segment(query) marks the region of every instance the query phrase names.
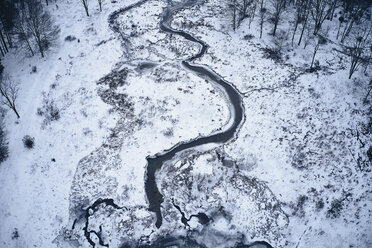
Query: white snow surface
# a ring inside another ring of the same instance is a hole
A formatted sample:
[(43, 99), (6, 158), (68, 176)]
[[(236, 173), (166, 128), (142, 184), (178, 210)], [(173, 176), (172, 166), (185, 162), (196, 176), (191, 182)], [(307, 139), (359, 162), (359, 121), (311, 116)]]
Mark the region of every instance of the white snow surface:
[[(197, 51), (197, 46), (174, 35), (170, 36), (158, 30), (158, 21), (167, 1), (153, 0), (120, 16), (119, 20), (125, 33), (131, 36), (130, 54), (125, 54), (119, 36), (109, 28), (107, 20), (110, 13), (122, 7), (132, 4), (137, 0), (103, 2), (103, 11), (99, 12), (97, 2), (90, 3), (91, 16), (87, 17), (79, 1), (65, 0), (47, 7), (61, 29), (59, 45), (48, 52), (46, 58), (26, 57), (23, 51), (12, 51), (2, 60), (7, 74), (20, 84), (20, 93), (17, 104), (21, 117), (18, 121), (10, 110), (5, 117), (10, 154), (8, 159), (0, 165), (0, 247), (56, 247), (58, 242), (54, 242), (63, 229), (71, 228), (71, 191), (77, 184), (86, 190), (73, 192), (78, 199), (86, 197), (91, 204), (97, 197), (112, 197), (121, 205), (133, 207), (133, 212), (116, 212), (111, 226), (133, 225), (132, 233), (126, 233), (127, 237), (137, 239), (144, 235), (158, 237), (165, 233), (185, 233), (178, 211), (173, 208), (169, 197), (165, 199), (164, 208), (169, 211), (164, 217), (164, 225), (159, 231), (153, 227), (154, 215), (146, 210), (147, 203), (144, 191), (145, 158), (168, 149), (178, 143), (209, 134), (227, 126), (230, 119), (229, 106), (223, 94), (209, 82), (186, 70), (178, 63)], [(168, 163), (158, 174), (159, 185), (171, 186), (159, 189), (166, 196), (173, 197), (189, 217), (201, 210), (212, 215), (221, 204), (232, 213), (230, 222), (218, 215), (208, 231), (234, 236), (235, 230), (246, 232), (247, 241), (266, 240), (276, 247), (371, 247), (371, 174), (357, 169), (356, 155), (364, 158), (367, 147), (361, 147), (355, 134), (367, 120), (368, 110), (363, 101), (366, 83), (371, 76), (358, 71), (353, 79), (348, 80), (348, 59), (335, 52), (329, 52), (334, 45), (329, 43), (317, 56), (320, 65), (328, 65), (331, 69), (314, 73), (303, 73), (300, 68), (308, 66), (311, 53), (298, 46), (287, 52), (290, 56), (283, 64), (266, 58), (262, 48), (273, 45), (267, 24), (263, 39), (258, 39), (258, 26), (253, 23), (250, 30), (244, 23), (235, 33), (228, 29), (217, 0), (208, 0), (205, 4), (180, 11), (174, 18), (173, 28), (186, 30), (210, 45), (208, 52), (196, 62), (208, 66), (237, 88), (244, 95), (245, 121), (236, 139), (219, 148), (211, 146), (190, 158), (177, 157)], [(126, 94), (133, 105), (133, 120), (128, 119), (102, 100), (98, 92), (107, 86), (97, 86), (97, 82), (116, 68), (129, 70), (125, 85), (116, 88), (116, 92)], [(49, 122), (36, 113), (47, 102), (53, 102), (60, 111), (60, 120)], [(113, 130), (126, 129), (118, 137), (120, 149), (111, 151), (102, 145), (113, 139)], [(343, 206), (338, 217), (328, 217), (333, 202), (343, 199)], [(105, 222), (105, 210), (100, 209), (92, 222), (91, 229), (99, 229), (96, 223)], [(35, 137), (35, 149), (26, 149), (21, 141), (26, 134)], [(232, 168), (226, 167), (217, 159), (216, 151), (224, 154), (234, 163)], [(195, 184), (188, 192), (182, 180), (191, 177), (206, 191), (200, 191)], [(105, 192), (97, 182), (113, 177), (113, 186)], [(140, 62), (150, 62), (156, 64), (155, 68), (138, 71), (136, 67)], [(95, 161), (84, 163), (100, 153), (105, 154), (104, 163), (95, 166)], [(110, 247), (119, 247), (121, 232), (112, 235)], [(193, 231), (206, 230), (193, 218), (189, 223)], [(262, 201), (266, 199), (271, 204), (280, 203), (281, 209), (270, 210)], [(80, 41), (65, 42), (64, 38), (70, 34)], [(368, 145), (372, 137), (360, 135), (360, 139)], [(279, 28), (287, 29), (289, 20), (285, 19)], [(243, 38), (247, 34), (254, 34), (254, 38), (248, 41)], [(20, 238), (11, 238), (16, 229)], [(297, 157), (302, 158), (302, 165), (297, 165)], [(32, 73), (32, 66), (37, 66), (37, 73)], [(273, 230), (266, 230), (263, 225), (270, 225)], [(85, 240), (82, 247), (91, 247)], [(324, 207), (317, 207), (319, 202), (323, 202)], [(131, 223), (131, 218), (142, 220)]]

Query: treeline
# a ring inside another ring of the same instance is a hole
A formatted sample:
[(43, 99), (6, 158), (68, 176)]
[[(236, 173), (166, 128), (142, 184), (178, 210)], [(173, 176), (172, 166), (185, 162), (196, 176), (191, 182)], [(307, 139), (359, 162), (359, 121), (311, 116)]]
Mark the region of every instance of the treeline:
[[(229, 9), (231, 24), (234, 31), (242, 25), (243, 21), (250, 27), (252, 22), (256, 19), (260, 30), (259, 38), (262, 38), (264, 26), (271, 25), (270, 33), (277, 41), (279, 50), (283, 40), (290, 41), (291, 45), (303, 45), (305, 49), (309, 43), (313, 43), (313, 55), (310, 68), (313, 68), (314, 63), (314, 59), (319, 48), (330, 40), (338, 42), (343, 49), (341, 52), (351, 57), (351, 64), (349, 74), (349, 79), (359, 66), (363, 65), (366, 70), (371, 60), (372, 49), (371, 44), (371, 33), (372, 29), (371, 16), (371, 0), (227, 0), (227, 8)], [(284, 15), (290, 15), (290, 25), (286, 26), (286, 30), (282, 30), (278, 33), (278, 28), (284, 20)], [(328, 20), (337, 30), (333, 37), (329, 37), (329, 25), (324, 25)]]
[(47, 50), (54, 45), (58, 38), (60, 30), (58, 26), (54, 22), (51, 16), (45, 8), (44, 4), (48, 5), (48, 0), (42, 3), (40, 0), (0, 0), (0, 51), (3, 56), (13, 47), (19, 47), (24, 49), (32, 56), (39, 52), (42, 57), (44, 57)]

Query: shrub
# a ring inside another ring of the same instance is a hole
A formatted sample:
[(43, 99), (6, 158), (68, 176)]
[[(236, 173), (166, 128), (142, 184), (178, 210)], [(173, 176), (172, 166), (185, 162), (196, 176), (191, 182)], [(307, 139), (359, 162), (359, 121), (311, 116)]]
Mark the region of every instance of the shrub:
[(12, 240), (18, 239), (19, 237), (19, 233), (17, 228), (14, 228), (14, 231), (13, 231), (11, 236)]
[(244, 36), (243, 39), (248, 41), (254, 38), (254, 35), (250, 34), (248, 34)]
[(29, 149), (35, 148), (34, 147), (34, 138), (28, 135), (24, 136), (22, 140), (23, 142), (25, 147)]
[(330, 209), (328, 209), (327, 213), (327, 217), (332, 218), (336, 218), (340, 216), (341, 215), (341, 211), (343, 208), (343, 200), (341, 199), (336, 199), (332, 201)]
[(167, 129), (163, 131), (164, 136), (168, 137), (172, 137), (174, 134), (173, 128), (167, 128)]
[(76, 37), (71, 35), (69, 35), (65, 37), (65, 41), (69, 41), (70, 42), (76, 40)]
[(40, 108), (37, 109), (37, 115), (42, 116), (44, 116), (45, 120), (44, 118), (43, 124), (46, 125), (50, 124), (52, 121), (56, 121), (60, 119), (60, 111), (58, 107), (55, 104), (53, 100), (49, 100), (44, 94), (43, 104), (45, 104)]
[(324, 208), (324, 201), (321, 199), (317, 201), (316, 204), (316, 208), (318, 211)]
[(279, 50), (275, 49), (275, 50), (271, 48), (267, 47), (262, 49), (264, 53), (264, 56), (265, 58), (274, 60), (276, 62), (280, 62), (282, 61), (281, 52)]

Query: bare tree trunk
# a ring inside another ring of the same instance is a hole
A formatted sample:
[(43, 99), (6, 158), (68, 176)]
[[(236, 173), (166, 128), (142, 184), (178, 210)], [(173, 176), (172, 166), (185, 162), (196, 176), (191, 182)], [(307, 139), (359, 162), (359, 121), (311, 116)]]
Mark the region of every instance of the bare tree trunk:
[(311, 63), (310, 68), (310, 69), (314, 67), (313, 66), (316, 54), (319, 48), (319, 44), (318, 42), (314, 48), (314, 50)]
[(280, 19), (275, 19), (273, 32), (273, 36), (275, 36), (277, 28), (277, 27), (279, 20)]
[(28, 47), (28, 48), (32, 55), (33, 57), (35, 55), (30, 43), (28, 39), (26, 37), (25, 41), (26, 39), (26, 43)]
[(101, 13), (102, 11), (102, 0), (98, 0), (100, 11)]
[(298, 23), (299, 25), (298, 18), (295, 23), (295, 25), (292, 37), (291, 42), (293, 47), (294, 38), (298, 27)]
[(5, 31), (5, 35), (7, 39), (10, 49), (11, 48), (13, 47), (13, 43), (10, 35), (9, 32)]
[(340, 21), (337, 33), (336, 38), (337, 41), (338, 39), (340, 30), (342, 23), (341, 21)]
[(232, 22), (233, 26), (233, 31), (237, 30), (236, 29), (236, 0), (233, 0), (233, 7), (232, 5), (233, 11), (233, 18)]
[(10, 78), (6, 78), (8, 79), (2, 79), (7, 81), (5, 83), (4, 81), (0, 83), (0, 95), (4, 98), (2, 99), (1, 100), (2, 104), (6, 105), (8, 107), (13, 110), (19, 120), (20, 116), (16, 108), (15, 101), (17, 98), (18, 87), (17, 86), (15, 83), (10, 81)]
[(364, 51), (371, 47), (370, 46), (368, 42), (369, 41), (368, 39), (372, 30), (372, 28), (370, 27), (364, 30), (359, 34), (355, 37), (355, 41), (353, 47), (348, 48), (350, 52), (349, 56), (351, 57), (351, 64), (349, 72), (349, 79), (350, 79), (359, 66), (359, 65), (363, 63), (363, 61), (369, 60), (368, 55), (365, 55)]
[(334, 20), (333, 19), (334, 13), (337, 5), (337, 1), (339, 0), (333, 0), (331, 7), (330, 16), (330, 21)]
[(280, 18), (285, 9), (286, 5), (286, 1), (284, 0), (273, 0), (274, 13), (273, 14), (274, 26), (272, 35), (275, 36), (277, 28), (277, 27), (279, 23)]
[(304, 32), (306, 28), (308, 19), (308, 15), (307, 17), (306, 15), (305, 20), (303, 24), (300, 36), (298, 43), (298, 47), (300, 45), (303, 37)]
[(349, 34), (352, 29), (354, 22), (354, 20), (353, 20), (350, 22), (346, 23), (346, 25), (341, 37), (341, 43), (343, 43), (346, 38)]
[(21, 19), (21, 16), (18, 16), (18, 18), (17, 22), (15, 26), (17, 32), (23, 37), (23, 42), (24, 40), (26, 44), (29, 51), (31, 52), (32, 56), (34, 56), (34, 52), (32, 48), (28, 38), (27, 35), (24, 25), (24, 20)]
[(369, 96), (372, 89), (372, 79), (369, 84), (369, 89), (364, 99), (363, 104), (366, 104), (367, 102), (368, 96)]
[(265, 19), (265, 15), (266, 9), (264, 7), (264, 0), (261, 0), (260, 11), (260, 38), (262, 38), (263, 28), (264, 21)]
[(82, 2), (87, 15), (88, 17), (89, 15), (88, 4), (88, 0), (81, 0)]
[(16, 115), (19, 120), (20, 118), (20, 116), (15, 106), (14, 105), (14, 109), (13, 107), (12, 109)]
[(257, 6), (255, 2), (254, 5), (252, 8), (253, 9), (250, 9), (249, 24), (249, 30), (251, 26), (252, 21), (253, 22), (255, 15), (256, 10), (256, 6)]
[(41, 54), (42, 58), (44, 58), (44, 50), (42, 46), (42, 43), (40, 38), (35, 39), (37, 40), (37, 44), (39, 48), (39, 50)]
[(329, 6), (327, 9), (328, 3), (328, 1), (324, 0), (314, 0), (313, 3), (313, 5), (311, 9), (311, 13), (314, 20), (314, 30), (313, 34), (315, 35), (319, 32), (321, 28), (323, 23), (329, 15), (330, 14), (330, 10)]
[(305, 9), (304, 8), (303, 13), (304, 17), (303, 15), (304, 20), (303, 21), (302, 28), (300, 36), (298, 43), (298, 46), (300, 46), (303, 36), (304, 32), (306, 29), (308, 21), (309, 14), (310, 10), (309, 11), (311, 1), (309, 0), (307, 0), (304, 7)]
[(3, 46), (6, 52), (10, 52), (9, 51), (6, 44), (4, 37), (1, 30), (0, 31), (0, 37), (3, 44)]

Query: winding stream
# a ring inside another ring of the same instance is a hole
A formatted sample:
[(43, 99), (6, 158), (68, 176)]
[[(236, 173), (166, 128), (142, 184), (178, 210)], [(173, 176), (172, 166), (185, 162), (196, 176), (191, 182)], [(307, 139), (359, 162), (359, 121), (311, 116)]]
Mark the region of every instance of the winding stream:
[[(201, 4), (200, 0), (189, 0), (174, 6), (168, 7), (164, 10), (161, 21), (159, 26), (162, 31), (172, 34), (180, 35), (187, 40), (193, 42), (198, 43), (201, 47), (198, 53), (181, 62), (184, 67), (202, 77), (207, 78), (223, 91), (230, 105), (231, 122), (221, 131), (213, 133), (209, 136), (201, 137), (185, 142), (181, 142), (177, 144), (170, 149), (156, 155), (147, 157), (147, 168), (145, 178), (145, 190), (149, 205), (149, 210), (156, 213), (157, 220), (155, 224), (158, 229), (162, 224), (161, 205), (163, 201), (163, 197), (158, 188), (156, 183), (155, 174), (162, 166), (167, 161), (172, 159), (176, 154), (185, 150), (207, 144), (214, 143), (221, 144), (232, 140), (236, 135), (244, 119), (244, 109), (241, 96), (236, 88), (224, 80), (216, 73), (209, 69), (207, 66), (197, 65), (193, 63), (194, 60), (203, 56), (208, 49), (208, 45), (202, 41), (183, 31), (175, 30), (170, 27), (174, 14), (180, 10), (197, 4)], [(115, 210), (126, 209), (115, 204), (113, 199), (97, 199), (90, 207), (84, 210), (85, 223), (82, 229), (89, 244), (93, 247), (97, 245), (94, 239), (96, 239), (101, 247), (109, 247), (109, 244), (104, 241), (102, 237), (102, 226), (99, 226), (99, 231), (94, 231), (89, 228), (89, 220), (99, 208), (100, 205), (110, 206)], [(135, 247), (144, 248), (153, 248), (176, 247), (205, 248), (205, 246), (198, 244), (198, 242), (189, 237), (181, 237), (166, 236), (160, 237), (150, 245), (141, 245)], [(120, 25), (117, 21), (117, 17), (124, 12), (133, 8), (139, 6), (149, 0), (143, 0), (131, 5), (120, 9), (112, 13), (109, 17), (110, 28), (114, 31), (120, 34), (123, 41), (129, 41), (127, 37), (120, 32)], [(187, 226), (191, 218), (198, 218), (201, 224), (206, 224), (211, 220), (203, 213), (194, 214), (187, 218), (178, 205), (173, 202), (174, 207), (178, 209), (182, 216), (181, 221)], [(262, 241), (257, 241), (247, 245), (239, 243), (234, 247), (239, 248), (260, 248), (258, 247), (273, 248), (269, 243)], [(76, 218), (71, 229), (75, 229)]]
[(172, 29), (170, 26), (172, 20), (173, 14), (182, 9), (200, 3), (195, 0), (190, 0), (175, 6), (166, 8), (163, 13), (162, 19), (160, 23), (160, 29), (165, 32), (172, 34), (180, 35), (187, 40), (200, 44), (201, 48), (197, 54), (183, 61), (182, 60), (182, 65), (189, 70), (203, 77), (209, 78), (213, 83), (222, 88), (232, 107), (230, 111), (232, 111), (231, 115), (233, 119), (232, 124), (226, 130), (211, 134), (211, 135), (197, 138), (187, 142), (180, 142), (170, 149), (162, 153), (147, 157), (147, 166), (145, 186), (146, 195), (149, 202), (149, 210), (156, 213), (157, 218), (156, 225), (159, 228), (162, 224), (161, 205), (163, 201), (163, 197), (158, 188), (155, 177), (156, 170), (160, 170), (165, 161), (172, 159), (177, 153), (185, 150), (206, 144), (213, 143), (224, 143), (234, 138), (240, 126), (244, 119), (244, 110), (242, 102), (242, 98), (238, 91), (235, 87), (224, 80), (217, 74), (205, 66), (196, 65), (192, 63), (195, 59), (202, 57), (206, 52), (208, 48), (208, 45), (202, 41), (185, 32)]

